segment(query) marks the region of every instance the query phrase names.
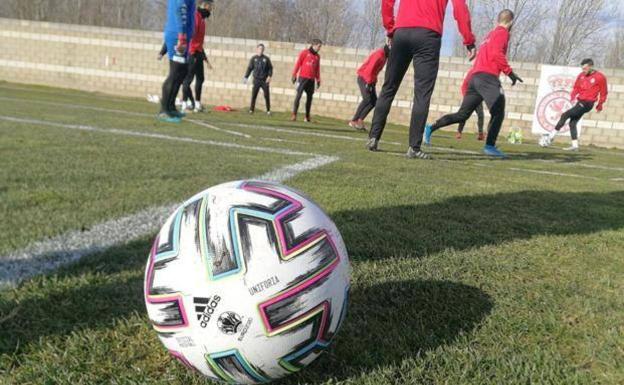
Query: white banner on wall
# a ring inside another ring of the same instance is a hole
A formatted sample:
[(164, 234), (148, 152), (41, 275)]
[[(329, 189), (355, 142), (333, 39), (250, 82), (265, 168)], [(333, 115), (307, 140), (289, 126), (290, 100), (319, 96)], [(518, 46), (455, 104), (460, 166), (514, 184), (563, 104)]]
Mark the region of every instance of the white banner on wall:
[[(553, 131), (562, 114), (573, 106), (570, 100), (570, 95), (577, 77), (581, 71), (578, 67), (570, 67), (543, 65), (542, 67), (538, 93), (535, 105), (535, 110), (533, 118), (532, 133), (542, 135)], [(566, 125), (560, 130), (560, 135), (568, 135), (570, 126)], [(577, 126), (580, 136), (582, 125), (582, 120)]]

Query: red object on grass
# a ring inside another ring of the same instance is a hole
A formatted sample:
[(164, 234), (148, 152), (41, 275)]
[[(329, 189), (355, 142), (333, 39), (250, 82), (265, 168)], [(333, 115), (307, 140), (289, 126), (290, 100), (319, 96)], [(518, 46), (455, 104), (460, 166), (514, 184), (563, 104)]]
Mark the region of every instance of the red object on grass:
[(224, 106), (216, 106), (212, 109), (215, 111), (222, 112), (232, 112), (236, 110), (231, 107), (226, 105), (222, 105)]

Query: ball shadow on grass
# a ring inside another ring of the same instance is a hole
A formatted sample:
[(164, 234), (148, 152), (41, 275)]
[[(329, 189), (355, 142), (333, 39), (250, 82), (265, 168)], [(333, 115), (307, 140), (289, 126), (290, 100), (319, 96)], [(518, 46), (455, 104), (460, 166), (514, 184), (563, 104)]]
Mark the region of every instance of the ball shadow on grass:
[(363, 375), (377, 368), (389, 365), (399, 365), (403, 360), (420, 356), (443, 345), (452, 344), (458, 337), (474, 330), (492, 310), (493, 302), (488, 294), (475, 287), (448, 281), (412, 281), (408, 280), (375, 284), (366, 287), (352, 288), (351, 297), (347, 318), (328, 354), (323, 356), (308, 368), (291, 378), (284, 379), (280, 384), (308, 383), (313, 384), (326, 382), (331, 379), (339, 381)]

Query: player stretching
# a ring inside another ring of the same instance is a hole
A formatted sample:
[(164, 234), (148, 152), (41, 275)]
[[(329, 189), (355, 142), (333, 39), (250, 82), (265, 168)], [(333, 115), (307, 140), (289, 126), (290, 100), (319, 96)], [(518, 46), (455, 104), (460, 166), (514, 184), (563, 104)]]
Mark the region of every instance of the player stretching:
[(506, 158), (505, 154), (496, 148), (496, 142), (505, 117), (505, 97), (499, 77), (501, 72), (510, 77), (513, 86), (519, 81), (523, 82), (521, 78), (517, 76), (509, 65), (506, 57), (511, 30), (514, 20), (514, 13), (507, 9), (500, 12), (498, 16), (498, 26), (490, 32), (480, 47), (474, 66), (469, 72), (465, 81), (466, 87), (462, 104), (458, 112), (453, 114), (445, 115), (432, 125), (427, 125), (425, 135), (425, 144), (431, 144), (431, 134), (440, 128), (466, 121), (484, 100), (490, 111), (491, 117), (489, 124), (487, 140), (483, 151), (486, 155), (498, 158)]
[(608, 91), (607, 78), (600, 72), (593, 69), (594, 63), (592, 59), (586, 59), (581, 62), (582, 72), (578, 76), (571, 94), (571, 100), (573, 104), (576, 100), (576, 105), (562, 115), (554, 130), (548, 136), (543, 146), (546, 147), (551, 145), (557, 134), (569, 119), (570, 132), (572, 141), (571, 146), (563, 150), (578, 151), (579, 149), (577, 124), (585, 114), (591, 111), (597, 101), (596, 111), (599, 113), (603, 110), (603, 105), (607, 101)]
[(251, 103), (249, 113), (254, 114), (257, 97), (260, 89), (262, 89), (264, 95), (267, 115), (271, 115), (270, 88), (270, 84), (273, 74), (273, 66), (270, 58), (264, 55), (265, 47), (263, 44), (258, 44), (257, 49), (257, 55), (253, 56), (250, 61), (246, 72), (243, 79), (246, 84), (249, 77), (253, 72), (253, 83)]
[[(199, 0), (197, 9), (194, 15), (194, 34), (190, 42), (188, 70), (186, 77), (183, 83), (183, 102), (182, 109), (198, 112), (203, 112), (203, 107), (201, 103), (202, 89), (204, 81), (204, 62), (206, 62), (209, 69), (213, 69), (207, 58), (204, 48), (204, 43), (206, 27), (206, 19), (210, 17), (212, 8), (213, 0)], [(195, 78), (195, 99), (190, 86)]]
[(363, 121), (376, 105), (377, 97), (376, 86), (379, 74), (386, 64), (390, 51), (390, 46), (386, 45), (382, 48), (374, 51), (359, 68), (357, 71), (357, 82), (363, 99), (357, 109), (353, 118), (349, 123), (349, 126), (358, 130), (366, 130)]
[[(392, 49), (388, 61), (384, 83), (375, 110), (367, 148), (372, 151), (376, 151), (385, 126), (393, 101), (410, 64), (413, 63), (414, 71), (414, 96), (410, 127), (408, 158), (430, 159), (429, 155), (421, 151), (422, 138), (429, 111), (431, 97), (434, 90), (438, 72), (443, 26), (448, 0), (401, 0), (395, 21), (394, 6), (397, 0), (383, 0), (382, 5), (383, 22), (388, 37), (392, 39)], [(472, 32), (469, 11), (464, 0), (452, 0), (455, 18), (471, 59), (476, 55), (475, 38)]]
[(323, 44), (320, 39), (313, 39), (311, 45), (308, 49), (302, 51), (299, 56), (294, 68), (292, 76), (292, 83), (297, 85), (297, 90), (291, 120), (296, 122), (300, 101), (304, 91), (306, 94), (306, 108), (305, 122), (311, 122), (310, 116), (314, 92), (321, 86), (320, 70), (321, 60), (319, 53)]
[(161, 110), (158, 116), (159, 120), (174, 123), (179, 123), (184, 115), (178, 111), (175, 106), (175, 99), (178, 92), (187, 73), (188, 41), (193, 35), (194, 21), (192, 16), (195, 8), (195, 0), (168, 0), (167, 19), (164, 31), (165, 44), (167, 47), (167, 53), (169, 60), (169, 74), (164, 83), (162, 89)]

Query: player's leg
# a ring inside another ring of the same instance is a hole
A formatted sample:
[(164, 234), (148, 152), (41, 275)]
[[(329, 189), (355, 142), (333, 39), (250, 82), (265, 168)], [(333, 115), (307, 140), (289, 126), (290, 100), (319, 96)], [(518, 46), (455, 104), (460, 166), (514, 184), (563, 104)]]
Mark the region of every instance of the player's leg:
[(371, 94), (369, 86), (365, 82), (361, 77), (357, 77), (357, 82), (362, 98), (361, 102), (358, 106), (354, 115), (349, 125), (353, 128), (357, 129), (361, 129), (359, 122), (361, 120), (365, 117), (364, 112), (371, 102)]
[(562, 114), (557, 124), (555, 125), (554, 130), (549, 133), (547, 142), (543, 146), (550, 146), (553, 142), (560, 131), (566, 124), (570, 120), (576, 117), (580, 118), (584, 113), (585, 109), (582, 103), (578, 102), (577, 104)]
[(182, 108), (183, 110), (187, 109), (192, 110), (194, 106), (195, 99), (194, 101), (191, 85), (194, 79), (196, 74), (195, 61), (195, 56), (191, 55), (188, 60), (186, 77), (183, 79), (182, 90), (183, 97), (182, 95), (183, 104)]
[(583, 116), (593, 108), (593, 104), (589, 104), (580, 102), (579, 104), (584, 108), (578, 110), (578, 113), (571, 116), (569, 126), (570, 124), (570, 133), (572, 142), (570, 147), (565, 148), (564, 150), (573, 151), (578, 151), (579, 149), (578, 134), (578, 130), (577, 126), (579, 121), (581, 120)]
[(293, 107), (292, 118), (293, 121), (296, 120), (300, 104), (301, 99), (304, 91), (304, 80), (306, 79), (299, 78), (297, 85), (296, 94)]
[(495, 76), (487, 74), (476, 74), (474, 81), (475, 89), (480, 93), (489, 109), (491, 117), (488, 127), (488, 133), (485, 146), (483, 151), (487, 155), (499, 158), (506, 158), (505, 154), (496, 148), (496, 144), (505, 116), (506, 99), (499, 78)]
[(257, 101), (257, 97), (259, 93), (259, 91), (261, 87), (260, 80), (258, 80), (254, 79), (252, 90), (252, 92), (251, 101), (249, 113), (254, 113)]
[(195, 112), (202, 112), (203, 108), (201, 101), (202, 100), (203, 86), (205, 80), (205, 76), (203, 58), (203, 54), (198, 54), (197, 53), (198, 57), (195, 61)]
[(424, 139), (426, 145), (431, 143), (431, 134), (441, 128), (460, 123), (464, 123), (469, 119), (472, 114), (483, 101), (483, 97), (476, 91), (471, 81), (470, 87), (464, 96), (461, 106), (456, 113), (444, 115), (433, 124), (426, 127), (425, 137)]
[(360, 123), (363, 128), (363, 121), (375, 107), (377, 102), (378, 98), (375, 86), (371, 84), (370, 89), (370, 97), (368, 105), (364, 108), (361, 115), (360, 116)]
[(478, 120), (477, 122), (478, 128), (478, 140), (482, 142), (485, 138), (484, 131), (484, 123), (485, 121), (483, 104), (482, 103), (477, 107), (476, 112)]
[(424, 29), (416, 29), (413, 37), (417, 44), (414, 54), (413, 62), (414, 70), (414, 95), (410, 127), (409, 141), (410, 147), (412, 153), (420, 153), (425, 127), (428, 117), (431, 99), (435, 86), (437, 78), (439, 66), (439, 60), (441, 45), (441, 39), (440, 35), (432, 31)]
[(306, 104), (305, 108), (306, 112), (305, 119), (306, 122), (311, 122), (311, 110), (313, 102), (313, 98), (315, 91), (315, 80), (313, 79), (309, 79), (305, 81), (307, 82), (307, 83), (305, 87), (306, 97)]
[(270, 115), (271, 111), (270, 88), (270, 86), (266, 81), (262, 81), (261, 88), (262, 89), (265, 100), (265, 104), (267, 113), (268, 114)]
[(387, 65), (385, 75), (385, 80), (379, 95), (374, 114), (367, 147), (370, 151), (376, 151), (380, 139), (387, 122), (388, 115), (397, 92), (413, 58), (413, 48), (408, 29), (400, 29), (395, 32), (393, 40), (393, 45)]

